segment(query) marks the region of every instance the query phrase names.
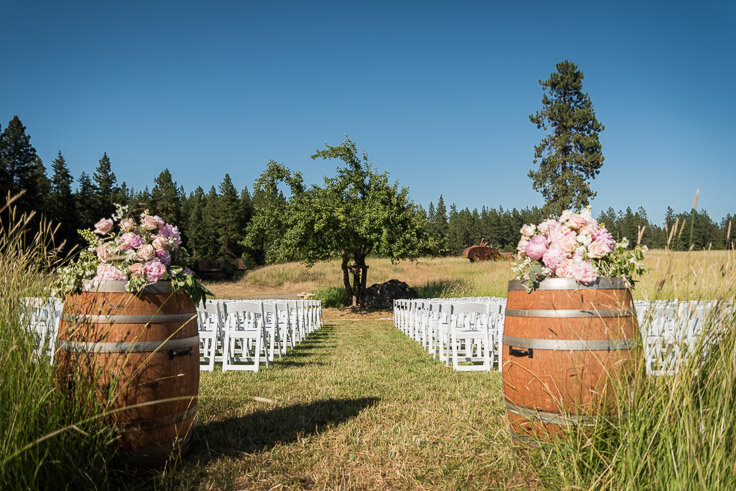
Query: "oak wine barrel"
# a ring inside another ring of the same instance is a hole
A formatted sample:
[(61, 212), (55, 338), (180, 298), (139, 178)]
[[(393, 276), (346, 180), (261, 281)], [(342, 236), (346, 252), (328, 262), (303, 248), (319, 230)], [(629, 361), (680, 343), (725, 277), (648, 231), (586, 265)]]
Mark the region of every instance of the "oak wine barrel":
[(185, 294), (172, 292), (170, 282), (158, 282), (147, 286), (135, 296), (125, 290), (126, 281), (86, 281), (82, 293), (66, 296), (59, 327), (57, 363), (67, 384), (80, 379), (94, 384), (97, 403), (103, 406), (108, 414), (106, 421), (114, 426), (119, 435), (117, 457), (122, 463), (139, 467), (158, 467), (171, 457), (187, 454), (190, 443), (199, 387), (199, 340), (195, 305)]
[(505, 401), (512, 435), (515, 439), (534, 445), (560, 436), (563, 426), (593, 423), (598, 412), (615, 410), (615, 387), (627, 381), (641, 355), (641, 342), (633, 300), (629, 289), (621, 278), (600, 278), (590, 285), (579, 284), (573, 279), (552, 278), (543, 280), (535, 291), (527, 293), (524, 282), (510, 280), (509, 285), (503, 337), (502, 368)]

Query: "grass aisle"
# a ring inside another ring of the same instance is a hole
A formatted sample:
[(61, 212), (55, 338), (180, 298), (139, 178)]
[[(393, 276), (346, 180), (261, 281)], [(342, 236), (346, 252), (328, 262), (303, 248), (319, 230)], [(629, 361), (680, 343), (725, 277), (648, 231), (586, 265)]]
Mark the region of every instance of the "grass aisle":
[[(287, 487), (380, 488), (479, 488), (534, 485), (534, 472), (519, 462), (506, 432), (500, 373), (456, 373), (436, 361), (394, 327), (390, 321), (331, 322), (287, 356), (260, 373), (203, 373), (200, 405), (191, 456), (184, 463), (160, 477), (158, 484), (166, 487), (197, 486), (208, 488), (269, 488), (281, 484)], [(253, 397), (271, 398), (275, 404), (257, 402)]]

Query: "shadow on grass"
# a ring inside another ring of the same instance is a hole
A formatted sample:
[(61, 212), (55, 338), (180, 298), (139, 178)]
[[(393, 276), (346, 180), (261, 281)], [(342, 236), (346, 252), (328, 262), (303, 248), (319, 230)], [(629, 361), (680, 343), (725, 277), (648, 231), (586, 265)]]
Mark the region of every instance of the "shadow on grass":
[(317, 434), (357, 416), (361, 411), (378, 403), (381, 399), (374, 397), (352, 399), (329, 399), (268, 410), (259, 410), (245, 416), (227, 419), (196, 426), (194, 432), (191, 459), (203, 464), (222, 455), (233, 455), (257, 452), (267, 450), (277, 444), (287, 444), (295, 441), (300, 437)]

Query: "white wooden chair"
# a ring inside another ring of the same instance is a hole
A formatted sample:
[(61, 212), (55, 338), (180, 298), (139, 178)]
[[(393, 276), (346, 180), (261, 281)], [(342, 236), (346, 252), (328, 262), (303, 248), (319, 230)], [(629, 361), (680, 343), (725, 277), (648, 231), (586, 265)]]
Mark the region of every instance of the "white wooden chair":
[(200, 345), (200, 370), (205, 371), (213, 371), (218, 347), (218, 339), (221, 338), (220, 333), (224, 327), (220, 317), (220, 312), (221, 308), (215, 303), (211, 301), (207, 301), (203, 307), (199, 306), (197, 308)]

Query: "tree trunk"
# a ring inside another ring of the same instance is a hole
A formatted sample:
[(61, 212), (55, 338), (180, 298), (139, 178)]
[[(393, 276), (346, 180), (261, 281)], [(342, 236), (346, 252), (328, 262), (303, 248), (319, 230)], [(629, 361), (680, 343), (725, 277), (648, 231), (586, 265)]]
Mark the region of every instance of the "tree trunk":
[(353, 306), (355, 303), (355, 301), (352, 288), (350, 282), (348, 263), (349, 260), (347, 255), (343, 254), (342, 258), (342, 262), (341, 266), (343, 274), (343, 281), (346, 292), (347, 297), (352, 300)]

